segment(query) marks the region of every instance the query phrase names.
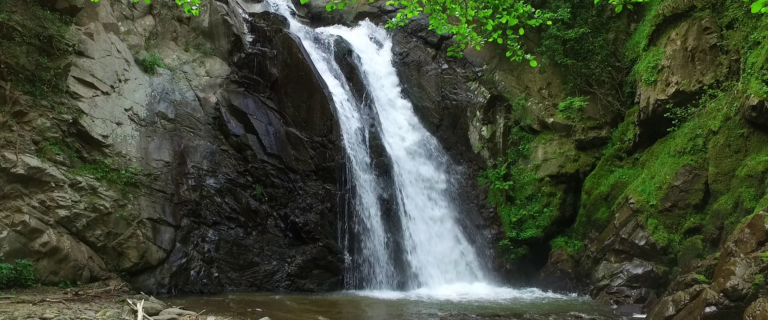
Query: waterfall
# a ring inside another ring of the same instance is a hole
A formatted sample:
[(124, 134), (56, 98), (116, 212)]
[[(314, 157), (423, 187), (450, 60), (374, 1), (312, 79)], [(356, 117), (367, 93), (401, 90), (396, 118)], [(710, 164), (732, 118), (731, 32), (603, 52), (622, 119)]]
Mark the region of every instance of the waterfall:
[[(359, 250), (350, 259), (358, 276), (359, 288), (370, 290), (394, 290), (396, 277), (404, 277), (409, 288), (443, 288), (464, 284), (471, 286), (486, 282), (486, 276), (477, 254), (463, 233), (457, 221), (458, 213), (453, 201), (450, 177), (447, 173), (450, 163), (444, 151), (436, 140), (420, 123), (410, 102), (403, 96), (392, 58), (392, 39), (383, 28), (365, 20), (353, 28), (336, 26), (314, 29), (302, 24), (294, 18), (292, 5), (286, 0), (271, 0), (272, 10), (288, 19), (291, 32), (300, 38), (310, 57), (331, 92), (340, 126), (350, 174), (354, 189), (354, 213), (348, 220), (356, 235)], [(400, 224), (402, 239), (393, 239), (393, 233), (387, 231), (378, 199), (383, 194), (381, 177), (377, 177), (372, 167), (370, 152), (370, 130), (376, 130), (391, 161), (391, 172)], [(339, 66), (334, 59), (334, 40), (337, 36), (345, 39), (359, 57), (356, 64), (362, 76), (373, 112), (364, 113), (364, 107), (355, 98)], [(407, 275), (397, 275), (393, 258), (400, 255), (406, 263)], [(395, 241), (402, 242), (402, 252), (391, 252)]]

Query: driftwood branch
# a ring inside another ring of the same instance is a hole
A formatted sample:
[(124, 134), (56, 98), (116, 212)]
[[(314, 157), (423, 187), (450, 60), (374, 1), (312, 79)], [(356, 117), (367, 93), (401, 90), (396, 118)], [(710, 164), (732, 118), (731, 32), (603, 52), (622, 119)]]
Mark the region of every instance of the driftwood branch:
[(51, 299), (45, 298), (47, 299), (41, 299), (36, 301), (31, 304), (34, 305), (45, 302), (57, 303), (61, 303), (65, 305), (65, 307), (69, 308), (69, 305), (62, 299)]
[(128, 299), (127, 300), (127, 301), (132, 309), (136, 310), (137, 312), (137, 320), (142, 320), (142, 318), (146, 319), (147, 320), (154, 320), (149, 316), (143, 313), (143, 305), (144, 301), (143, 299), (139, 302), (135, 302), (134, 300)]

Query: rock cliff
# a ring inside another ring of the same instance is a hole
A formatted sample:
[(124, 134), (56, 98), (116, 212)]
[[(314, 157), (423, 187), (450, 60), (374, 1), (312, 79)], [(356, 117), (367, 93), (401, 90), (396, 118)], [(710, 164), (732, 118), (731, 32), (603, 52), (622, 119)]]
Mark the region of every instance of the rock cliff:
[[(285, 21), (243, 2), (206, 2), (199, 17), (186, 16), (171, 2), (153, 1), (151, 5), (103, 0), (97, 3), (86, 1), (46, 4), (63, 15), (51, 18), (62, 22), (72, 53), (56, 61), (62, 82), (63, 95), (31, 97), (24, 87), (26, 79), (3, 78), (0, 172), (0, 260), (27, 259), (36, 263), (43, 283), (55, 285), (63, 281), (91, 282), (115, 274), (123, 274), (138, 289), (148, 292), (213, 292), (229, 289), (312, 291), (338, 289), (341, 284), (342, 254), (335, 240), (338, 203), (344, 198), (343, 168), (338, 131), (331, 103), (300, 43), (285, 30)], [(44, 10), (11, 1), (2, 10)], [(11, 20), (11, 27), (27, 27), (35, 21)], [(4, 38), (3, 45), (30, 46)], [(160, 60), (156, 67), (149, 61)]]
[[(650, 319), (761, 319), (766, 317), (766, 209), (768, 82), (765, 69), (768, 25), (764, 17), (748, 14), (748, 5), (740, 2), (653, 0), (617, 15), (604, 4), (571, 1), (543, 4), (548, 10), (566, 10), (573, 18), (525, 35), (526, 47), (547, 62), (537, 69), (509, 61), (494, 44), (465, 52), (463, 59), (445, 56), (452, 38), (429, 31), (424, 17), (392, 32), (396, 66), (406, 94), (425, 127), (435, 135), (451, 156), (463, 203), (463, 227), (483, 230), (474, 242), (507, 282), (566, 292), (579, 292), (616, 307), (619, 314), (644, 313)], [(285, 28), (285, 20), (264, 11), (263, 5), (237, 0), (206, 2), (199, 17), (187, 17), (166, 2), (153, 0), (152, 5), (103, 1), (96, 3), (77, 1), (45, 1), (23, 13), (36, 19), (0, 21), (0, 180), (0, 260), (29, 259), (37, 263), (43, 282), (90, 281), (123, 273), (136, 287), (147, 291), (208, 292), (230, 289), (313, 291), (339, 289), (344, 259), (334, 238), (347, 192), (337, 126), (328, 96), (301, 44)], [(363, 18), (382, 23), (397, 10), (383, 1), (363, 2), (327, 14), (322, 0), (297, 7), (298, 15), (312, 25), (353, 24)], [(11, 0), (0, 6), (0, 18), (22, 5)], [(5, 35), (24, 35), (32, 31), (46, 35), (39, 42)], [(44, 62), (24, 57), (41, 48), (56, 48), (43, 52)], [(42, 31), (31, 21), (47, 21), (58, 27)], [(384, 155), (374, 155), (379, 169), (388, 167)], [(351, 59), (340, 42), (337, 59)]]

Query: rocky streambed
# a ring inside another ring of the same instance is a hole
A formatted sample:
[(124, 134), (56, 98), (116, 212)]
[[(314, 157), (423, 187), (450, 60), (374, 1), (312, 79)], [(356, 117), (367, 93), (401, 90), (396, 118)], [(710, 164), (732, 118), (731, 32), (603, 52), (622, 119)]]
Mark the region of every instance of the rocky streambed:
[(126, 284), (120, 281), (106, 281), (87, 285), (82, 287), (60, 288), (43, 286), (0, 294), (0, 320), (120, 320), (137, 319), (137, 313), (136, 306), (141, 302), (144, 319), (151, 320), (231, 320), (228, 316), (212, 314), (201, 310), (193, 311), (184, 306), (167, 303), (149, 295), (129, 291)]

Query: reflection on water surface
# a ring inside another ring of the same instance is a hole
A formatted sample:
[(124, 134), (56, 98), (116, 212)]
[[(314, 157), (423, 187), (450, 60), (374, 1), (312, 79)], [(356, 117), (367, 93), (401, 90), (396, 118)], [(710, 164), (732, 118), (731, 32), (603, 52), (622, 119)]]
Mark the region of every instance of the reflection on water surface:
[(459, 319), (493, 318), (499, 319), (573, 319), (569, 314), (577, 313), (599, 317), (601, 319), (615, 319), (607, 308), (588, 299), (571, 296), (564, 296), (547, 293), (534, 289), (515, 290), (511, 289), (497, 288), (498, 299), (488, 296), (464, 295), (442, 291), (441, 295), (426, 290), (407, 292), (379, 291), (365, 291), (310, 295), (262, 293), (231, 293), (213, 296), (174, 296), (163, 299), (170, 303), (196, 311), (206, 310), (206, 313), (230, 316), (239, 319), (259, 319), (267, 316), (273, 320), (294, 320), (321, 319), (336, 320)]

